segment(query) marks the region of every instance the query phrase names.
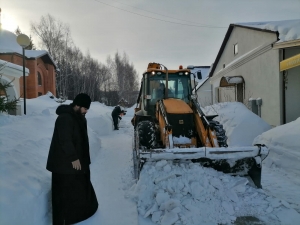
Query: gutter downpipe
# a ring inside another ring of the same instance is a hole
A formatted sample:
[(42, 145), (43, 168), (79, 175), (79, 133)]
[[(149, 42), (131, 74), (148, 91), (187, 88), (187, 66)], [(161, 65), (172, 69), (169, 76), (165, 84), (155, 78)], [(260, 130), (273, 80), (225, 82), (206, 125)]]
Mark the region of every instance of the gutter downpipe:
[[(286, 102), (285, 98), (286, 94), (285, 92), (286, 92), (285, 86), (285, 82), (286, 70), (284, 70), (283, 73), (283, 80), (282, 84), (283, 92), (283, 103), (282, 101), (283, 105), (283, 124), (286, 124)], [(282, 49), (283, 53), (282, 52), (283, 58), (284, 61), (285, 59), (285, 49)]]
[(258, 107), (258, 116), (261, 117), (261, 111), (262, 99), (261, 98), (257, 98), (256, 101), (256, 103)]

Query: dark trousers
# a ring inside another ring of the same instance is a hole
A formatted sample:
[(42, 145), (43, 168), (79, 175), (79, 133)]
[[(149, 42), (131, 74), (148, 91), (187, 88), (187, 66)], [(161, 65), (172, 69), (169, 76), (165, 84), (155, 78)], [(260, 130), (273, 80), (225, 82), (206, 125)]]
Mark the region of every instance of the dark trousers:
[(90, 174), (89, 172), (85, 174), (62, 174), (52, 173), (52, 211), (53, 225), (67, 225), (76, 223), (85, 220), (94, 214), (97, 210), (98, 206), (98, 202), (92, 185), (90, 181)]
[(114, 129), (118, 129), (118, 116), (112, 116), (113, 121), (114, 125)]

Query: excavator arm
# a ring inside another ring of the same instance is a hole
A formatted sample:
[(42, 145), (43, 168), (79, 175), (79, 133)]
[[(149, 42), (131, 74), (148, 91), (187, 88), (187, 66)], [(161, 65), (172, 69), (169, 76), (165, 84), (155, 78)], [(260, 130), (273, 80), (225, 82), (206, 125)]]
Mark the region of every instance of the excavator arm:
[(214, 129), (211, 125), (209, 121), (201, 109), (199, 103), (194, 99), (192, 99), (192, 103), (194, 112), (196, 127), (197, 132), (203, 146), (208, 147), (219, 147), (218, 141), (215, 130)]

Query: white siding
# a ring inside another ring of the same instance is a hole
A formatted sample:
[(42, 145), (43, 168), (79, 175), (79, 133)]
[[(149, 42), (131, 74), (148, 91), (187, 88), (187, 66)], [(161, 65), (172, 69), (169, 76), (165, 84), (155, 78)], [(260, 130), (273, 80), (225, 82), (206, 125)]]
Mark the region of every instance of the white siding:
[[(258, 31), (252, 29), (248, 29), (239, 27), (235, 27), (232, 32), (229, 39), (228, 40), (222, 55), (219, 61), (214, 73), (216, 73), (221, 70), (223, 69), (223, 64), (225, 64), (225, 69), (227, 65), (243, 55), (251, 51), (256, 48), (265, 44), (272, 43), (277, 41), (277, 36), (273, 33)], [(238, 54), (236, 55), (233, 54), (233, 47), (237, 42), (238, 44)]]
[[(214, 72), (212, 79), (213, 90), (219, 86), (221, 77), (224, 76), (242, 76), (245, 81), (245, 93), (244, 104), (247, 105), (249, 98), (262, 98), (261, 116), (265, 121), (271, 125), (276, 126), (281, 124), (281, 86), (279, 68), (279, 50), (271, 50), (271, 44), (277, 41), (276, 34), (238, 27), (235, 27), (232, 32), (229, 38), (222, 55)], [(254, 58), (239, 64), (238, 63), (244, 56), (252, 55), (264, 46), (270, 46), (270, 49), (265, 50), (258, 54)], [(233, 45), (238, 43), (238, 55), (233, 55)], [(218, 78), (218, 73), (222, 73), (222, 71), (226, 71), (227, 68), (228, 72), (224, 73)], [(216, 94), (213, 92), (213, 101), (216, 102)], [(223, 69), (223, 64), (225, 64), (225, 69)], [(230, 66), (233, 69), (229, 70)]]

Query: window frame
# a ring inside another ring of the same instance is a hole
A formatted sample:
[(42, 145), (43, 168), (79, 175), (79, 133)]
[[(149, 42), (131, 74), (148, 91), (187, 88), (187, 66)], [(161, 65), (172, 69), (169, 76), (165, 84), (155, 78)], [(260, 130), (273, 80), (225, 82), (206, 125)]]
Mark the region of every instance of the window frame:
[(37, 82), (38, 86), (42, 86), (42, 82), (43, 84), (42, 80), (42, 76), (38, 70), (37, 73)]
[(238, 43), (237, 43), (233, 45), (233, 51), (234, 55), (237, 55), (238, 53)]

